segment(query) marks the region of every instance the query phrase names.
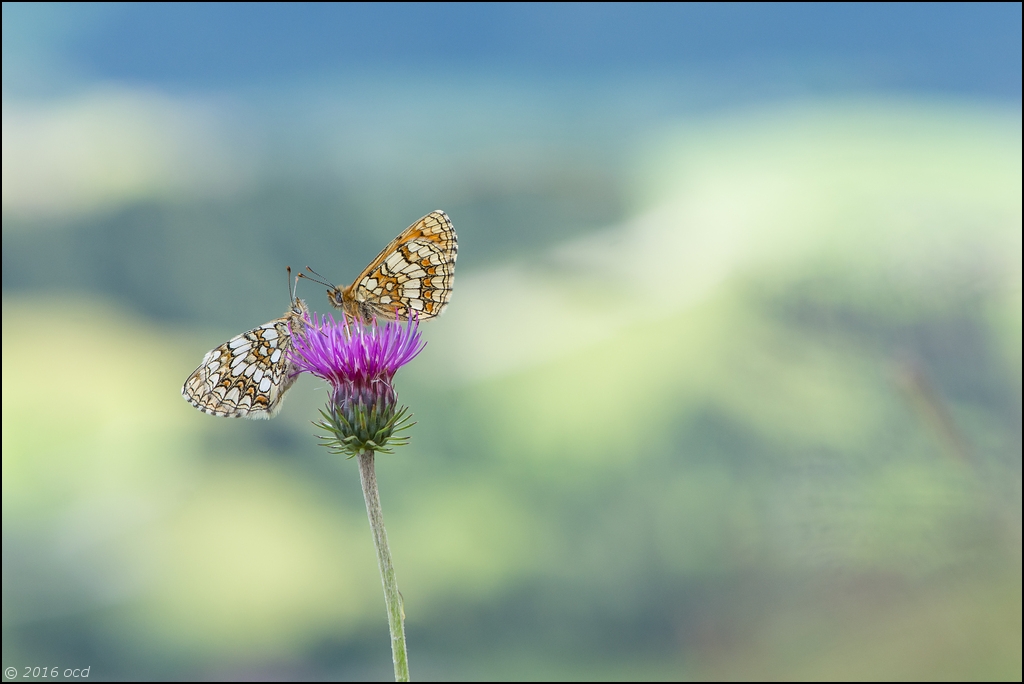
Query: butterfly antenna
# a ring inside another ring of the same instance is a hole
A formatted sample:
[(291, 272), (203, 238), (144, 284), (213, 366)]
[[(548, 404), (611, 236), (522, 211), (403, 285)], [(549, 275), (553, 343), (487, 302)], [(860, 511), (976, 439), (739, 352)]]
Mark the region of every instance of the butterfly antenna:
[(297, 276), (297, 278), (306, 278), (331, 289), (337, 289), (337, 287), (309, 266), (305, 268), (316, 277), (312, 277), (300, 272)]
[(287, 274), (289, 293), (290, 302), (294, 302), (295, 298), (295, 294), (297, 285), (297, 277), (293, 286), (291, 266), (286, 267)]

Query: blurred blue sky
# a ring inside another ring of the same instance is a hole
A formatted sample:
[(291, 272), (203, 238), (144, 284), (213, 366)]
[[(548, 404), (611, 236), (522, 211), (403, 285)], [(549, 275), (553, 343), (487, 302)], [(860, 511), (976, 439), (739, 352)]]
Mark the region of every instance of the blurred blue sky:
[(507, 78), (601, 79), (648, 76), (664, 78), (696, 70), (755, 80), (766, 70), (823, 70), (830, 89), (931, 93), (1019, 101), (1021, 97), (1021, 7), (1020, 3), (796, 4), (266, 4), (3, 4), (3, 74), (5, 94), (44, 95), (85, 81), (108, 80), (149, 84), (172, 90), (218, 89), (379, 73), (486, 75)]

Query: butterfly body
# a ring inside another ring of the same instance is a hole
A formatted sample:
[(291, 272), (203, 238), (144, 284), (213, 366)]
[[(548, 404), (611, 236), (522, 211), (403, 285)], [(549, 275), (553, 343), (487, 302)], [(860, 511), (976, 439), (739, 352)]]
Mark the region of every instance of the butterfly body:
[(413, 315), (422, 320), (435, 317), (443, 311), (451, 296), (457, 249), (456, 233), (448, 216), (441, 210), (430, 213), (413, 224), (392, 241), (370, 264), (349, 287), (333, 287), (328, 292), (329, 303), (342, 310), (349, 316), (367, 321), (377, 318), (392, 320), (406, 319)]
[(182, 393), (185, 399), (200, 411), (216, 416), (264, 419), (272, 417), (280, 408), (284, 395), (298, 377), (289, 356), (292, 346), (292, 333), (304, 328), (303, 316), (309, 311), (302, 299), (294, 298), (291, 308), (281, 317), (234, 337), (206, 354), (201, 364), (184, 383)]

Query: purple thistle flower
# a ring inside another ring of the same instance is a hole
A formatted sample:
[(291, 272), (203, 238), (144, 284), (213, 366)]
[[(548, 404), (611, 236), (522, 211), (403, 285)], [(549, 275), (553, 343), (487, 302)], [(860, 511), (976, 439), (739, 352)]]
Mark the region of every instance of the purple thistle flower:
[(348, 382), (369, 382), (384, 377), (389, 382), (400, 367), (412, 360), (424, 348), (418, 328), (418, 321), (413, 317), (405, 326), (396, 322), (364, 324), (344, 316), (339, 324), (331, 315), (305, 315), (306, 323), (305, 330), (293, 336), (293, 362), (301, 372), (309, 372), (335, 385)]
[(327, 446), (337, 452), (353, 456), (369, 451), (391, 452), (390, 446), (404, 443), (409, 437), (396, 437), (394, 433), (410, 427), (406, 407), (398, 408), (392, 381), (398, 369), (413, 359), (425, 346), (418, 329), (418, 321), (412, 317), (405, 325), (396, 322), (364, 323), (343, 316), (340, 323), (329, 315), (306, 314), (304, 330), (293, 331), (291, 359), (298, 372), (308, 372), (329, 382), (333, 389), (327, 412), (321, 411), (324, 421), (316, 424), (332, 434), (324, 438)]

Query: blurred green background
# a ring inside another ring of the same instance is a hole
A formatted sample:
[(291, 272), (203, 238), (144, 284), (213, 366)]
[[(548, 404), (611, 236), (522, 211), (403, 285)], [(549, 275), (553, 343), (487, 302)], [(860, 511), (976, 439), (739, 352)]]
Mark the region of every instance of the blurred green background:
[[(399, 395), (417, 416), (410, 446), (377, 460), (382, 499), (404, 603), (414, 679), (1021, 679), (1021, 5), (850, 6), (460, 5), (3, 5), (3, 14), (3, 667), (91, 667), (90, 679), (388, 679), (392, 674), (383, 599), (355, 465), (318, 449), (311, 422), (327, 396), (318, 382), (302, 377), (273, 422), (232, 421), (201, 415), (180, 398), (180, 385), (209, 348), (286, 310), (285, 266), (310, 266), (345, 284), (401, 229), (433, 208), (449, 212), (460, 238), (453, 302), (443, 317), (424, 326), (427, 350), (397, 377)], [(318, 311), (330, 310), (319, 287), (300, 282), (300, 294)]]

